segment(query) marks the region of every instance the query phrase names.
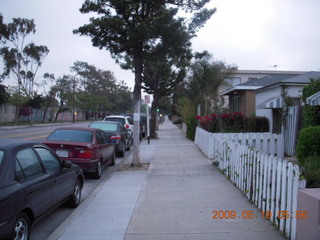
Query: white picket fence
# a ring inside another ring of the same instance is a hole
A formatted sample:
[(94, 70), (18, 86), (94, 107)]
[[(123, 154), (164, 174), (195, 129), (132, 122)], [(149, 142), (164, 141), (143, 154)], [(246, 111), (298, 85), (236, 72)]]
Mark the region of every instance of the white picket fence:
[[(295, 213), (297, 209), (297, 194), (299, 187), (299, 167), (276, 156), (283, 154), (283, 145), (281, 150), (276, 147), (280, 148), (276, 142), (272, 143), (273, 140), (269, 140), (269, 144), (266, 144), (264, 138), (258, 137), (255, 141), (251, 138), (247, 139), (243, 136), (236, 134), (219, 134), (209, 133), (200, 128), (197, 128), (195, 142), (198, 147), (206, 151), (204, 153), (216, 162), (218, 167), (247, 197), (250, 200), (270, 219), (288, 239), (296, 239), (296, 218), (291, 218), (291, 213)], [(252, 146), (263, 148), (265, 152), (259, 151)]]
[(209, 159), (213, 159), (215, 155), (216, 148), (214, 147), (221, 138), (228, 140), (232, 140), (239, 143), (239, 144), (244, 145), (250, 146), (261, 152), (269, 154), (275, 156), (279, 158), (284, 158), (284, 140), (282, 134), (262, 133), (211, 133), (199, 127), (197, 127), (196, 131), (195, 142), (201, 150)]

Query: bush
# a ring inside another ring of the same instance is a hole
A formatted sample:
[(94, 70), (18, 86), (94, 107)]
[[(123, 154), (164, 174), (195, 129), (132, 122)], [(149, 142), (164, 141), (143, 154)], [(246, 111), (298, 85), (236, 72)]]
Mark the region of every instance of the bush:
[[(320, 125), (320, 106), (311, 106), (306, 104), (304, 107), (303, 112), (303, 127), (313, 126)], [(306, 103), (306, 99), (312, 95), (320, 91), (320, 78), (316, 78), (318, 79), (311, 79), (310, 83), (306, 86), (303, 89), (302, 94), (302, 98), (305, 103)]]
[(183, 120), (181, 119), (177, 119), (172, 123), (175, 124), (182, 124), (183, 122)]
[(302, 129), (299, 133), (299, 135), (297, 144), (296, 153), (298, 160), (299, 164), (303, 165), (304, 162), (307, 157), (312, 156), (320, 156), (320, 126), (311, 126), (313, 127), (309, 127)]
[(302, 167), (303, 165), (304, 171), (304, 176), (306, 180), (308, 189), (309, 188), (320, 188), (320, 156), (310, 156), (306, 158), (305, 158)]
[(256, 116), (252, 116), (250, 117), (249, 117), (247, 122), (248, 126), (248, 132), (268, 132), (269, 130), (269, 122), (268, 118), (264, 117)]
[(195, 137), (196, 130), (197, 124), (197, 122), (194, 114), (190, 114), (188, 118), (186, 123), (187, 125), (187, 138), (193, 141), (194, 141)]

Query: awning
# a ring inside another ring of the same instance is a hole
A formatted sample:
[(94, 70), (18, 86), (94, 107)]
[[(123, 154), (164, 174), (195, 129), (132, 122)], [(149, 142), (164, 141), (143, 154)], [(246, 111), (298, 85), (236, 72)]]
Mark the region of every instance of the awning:
[(281, 97), (277, 97), (275, 98), (271, 98), (257, 105), (257, 109), (269, 109), (282, 108), (282, 99)]
[(319, 106), (320, 104), (320, 91), (316, 93), (306, 99), (306, 103), (313, 106)]

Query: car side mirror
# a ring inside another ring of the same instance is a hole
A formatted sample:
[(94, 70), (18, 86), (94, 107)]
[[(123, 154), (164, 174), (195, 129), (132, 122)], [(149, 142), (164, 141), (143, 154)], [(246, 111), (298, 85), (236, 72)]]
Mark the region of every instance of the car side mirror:
[(64, 169), (65, 168), (71, 168), (72, 167), (72, 163), (70, 161), (64, 160), (63, 161), (63, 165), (62, 163)]

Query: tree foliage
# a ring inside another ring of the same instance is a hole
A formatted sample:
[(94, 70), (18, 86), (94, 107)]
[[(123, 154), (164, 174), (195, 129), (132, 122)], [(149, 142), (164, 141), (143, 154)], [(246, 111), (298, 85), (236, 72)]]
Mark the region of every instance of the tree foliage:
[(77, 100), (77, 106), (88, 112), (129, 112), (132, 108), (132, 95), (129, 89), (123, 81), (118, 83), (112, 72), (98, 69), (93, 65), (83, 62), (78, 61), (71, 67), (71, 71), (75, 73), (75, 75), (78, 79), (79, 85), (76, 96)]
[[(184, 31), (188, 33), (190, 37), (194, 37), (197, 31), (211, 16), (215, 12), (214, 8), (209, 10), (203, 7), (210, 0), (189, 1), (191, 0), (166, 0), (162, 1), (154, 0), (142, 0), (138, 1), (132, 0), (125, 1), (109, 0), (86, 0), (80, 10), (83, 13), (96, 12), (100, 17), (90, 18), (90, 23), (83, 26), (73, 32), (91, 37), (93, 45), (102, 49), (104, 48), (110, 51), (112, 56), (119, 62), (125, 65), (133, 70), (135, 74), (134, 99), (134, 114), (140, 114), (141, 85), (143, 81), (142, 77), (145, 55), (163, 43), (161, 42), (175, 32), (171, 28), (174, 23), (179, 27), (175, 31)], [(139, 117), (134, 117), (134, 136), (133, 165), (140, 165), (139, 148)], [(179, 9), (195, 13), (189, 22), (186, 18), (176, 17)]]
[(219, 88), (224, 84), (224, 80), (234, 72), (238, 67), (234, 65), (229, 65), (221, 61), (215, 61), (210, 53), (205, 51), (201, 53), (195, 53), (195, 61), (191, 66), (187, 84), (189, 89), (189, 96), (194, 102), (196, 106), (200, 105), (202, 115), (207, 115), (211, 113), (218, 113), (217, 110), (222, 106), (217, 103), (223, 101), (219, 97)]
[(34, 20), (25, 19), (21, 18), (13, 18), (11, 23), (3, 24), (1, 32), (2, 39), (1, 40), (3, 47), (0, 48), (0, 55), (2, 56), (4, 64), (4, 69), (1, 78), (9, 77), (11, 74), (17, 81), (19, 89), (24, 89), (28, 96), (31, 96), (33, 93), (33, 88), (35, 83), (35, 79), (38, 68), (40, 67), (45, 56), (49, 53), (49, 49), (45, 46), (39, 45), (41, 46), (36, 45), (32, 42), (26, 44), (26, 40), (27, 36), (36, 32)]

